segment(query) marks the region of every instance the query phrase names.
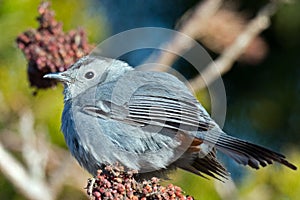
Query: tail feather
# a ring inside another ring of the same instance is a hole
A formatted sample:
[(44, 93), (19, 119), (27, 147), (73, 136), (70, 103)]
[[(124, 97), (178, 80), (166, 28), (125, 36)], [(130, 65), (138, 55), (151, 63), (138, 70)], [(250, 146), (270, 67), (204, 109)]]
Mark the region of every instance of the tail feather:
[(205, 140), (212, 144), (215, 144), (215, 147), (222, 152), (234, 159), (239, 164), (247, 165), (258, 170), (260, 166), (264, 167), (271, 164), (275, 161), (284, 165), (296, 171), (297, 167), (286, 160), (284, 155), (273, 151), (264, 147), (242, 140), (233, 137), (223, 133), (219, 135), (215, 135), (211, 134), (206, 136)]
[(203, 158), (197, 157), (196, 157), (190, 165), (183, 167), (181, 165), (181, 168), (198, 175), (202, 177), (207, 178), (202, 174), (205, 174), (218, 180), (222, 181), (225, 179), (227, 179), (227, 177), (229, 174), (225, 168), (220, 164), (216, 158), (215, 152), (213, 151), (209, 153), (204, 157)]

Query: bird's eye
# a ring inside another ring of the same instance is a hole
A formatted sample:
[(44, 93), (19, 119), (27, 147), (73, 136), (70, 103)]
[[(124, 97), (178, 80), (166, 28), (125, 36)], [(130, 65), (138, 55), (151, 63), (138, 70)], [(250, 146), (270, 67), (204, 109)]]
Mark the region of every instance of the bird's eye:
[(84, 77), (87, 79), (92, 79), (94, 76), (94, 72), (90, 71), (86, 73)]

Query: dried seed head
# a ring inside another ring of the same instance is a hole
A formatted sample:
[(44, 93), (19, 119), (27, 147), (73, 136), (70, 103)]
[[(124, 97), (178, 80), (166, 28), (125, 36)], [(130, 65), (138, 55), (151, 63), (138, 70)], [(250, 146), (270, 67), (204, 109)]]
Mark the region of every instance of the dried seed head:
[(88, 44), (85, 32), (83, 29), (72, 30), (66, 33), (62, 29), (62, 23), (58, 22), (54, 19), (54, 11), (50, 10), (50, 2), (42, 2), (39, 6), (38, 10), (39, 16), (36, 18), (40, 26), (36, 29), (30, 29), (19, 35), (16, 40), (18, 46), (23, 52), (28, 62), (28, 76), (31, 86), (39, 88), (46, 88), (56, 85), (55, 81), (47, 79), (43, 79), (43, 76), (47, 73), (64, 71), (73, 63), (81, 57), (89, 53), (92, 49), (92, 45)]
[[(155, 177), (151, 178), (151, 180), (145, 180), (140, 182), (135, 180), (134, 176), (137, 175), (137, 171), (131, 170), (125, 171), (123, 167), (118, 164), (114, 166), (107, 166), (102, 170), (98, 170), (98, 174), (94, 178), (95, 181), (88, 181), (87, 190), (88, 194), (90, 195), (95, 199), (125, 199), (136, 200), (140, 199), (149, 200), (155, 199), (160, 200), (174, 199), (175, 200), (183, 200), (187, 199), (192, 200), (193, 198), (189, 196), (185, 196), (182, 191), (180, 187), (171, 184), (166, 187), (159, 185), (159, 179)], [(92, 190), (91, 194), (88, 192)]]

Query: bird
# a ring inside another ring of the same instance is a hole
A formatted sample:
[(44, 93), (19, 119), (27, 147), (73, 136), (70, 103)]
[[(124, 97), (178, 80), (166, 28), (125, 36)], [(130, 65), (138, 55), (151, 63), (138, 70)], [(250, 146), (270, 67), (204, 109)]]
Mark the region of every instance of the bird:
[(298, 169), (295, 165), (289, 162), (285, 156), (267, 148), (226, 134), (210, 116), (201, 104), (194, 96), (184, 83), (171, 74), (165, 72), (138, 70), (120, 60), (90, 54), (81, 58), (66, 70), (62, 72), (45, 74), (44, 78), (64, 82), (64, 107), (61, 120), (61, 127), (67, 146), (80, 165), (93, 175), (97, 174), (97, 170), (109, 165), (120, 164), (126, 168), (136, 170), (141, 174), (153, 174), (179, 168), (203, 177), (211, 177), (221, 180), (230, 174), (217, 157), (217, 151), (228, 156), (239, 164), (258, 169), (277, 162), (293, 170)]

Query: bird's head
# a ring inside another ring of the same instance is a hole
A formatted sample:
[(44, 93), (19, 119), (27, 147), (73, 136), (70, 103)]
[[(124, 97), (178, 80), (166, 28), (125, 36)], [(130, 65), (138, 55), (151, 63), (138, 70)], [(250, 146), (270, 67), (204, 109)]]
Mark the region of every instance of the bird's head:
[(75, 97), (83, 92), (89, 88), (101, 83), (105, 82), (108, 78), (111, 79), (115, 77), (108, 74), (118, 74), (118, 71), (124, 71), (122, 70), (117, 70), (123, 67), (128, 67), (127, 63), (117, 60), (98, 56), (88, 55), (80, 59), (75, 63), (69, 67), (66, 71), (62, 72), (46, 74), (44, 78), (54, 79), (60, 81), (64, 83), (65, 89), (64, 93), (65, 95), (65, 100)]

